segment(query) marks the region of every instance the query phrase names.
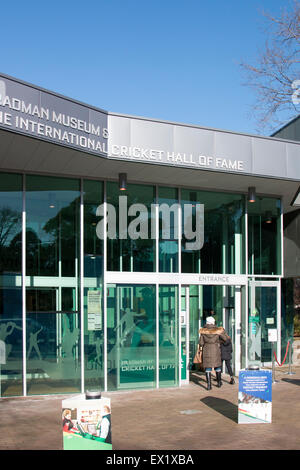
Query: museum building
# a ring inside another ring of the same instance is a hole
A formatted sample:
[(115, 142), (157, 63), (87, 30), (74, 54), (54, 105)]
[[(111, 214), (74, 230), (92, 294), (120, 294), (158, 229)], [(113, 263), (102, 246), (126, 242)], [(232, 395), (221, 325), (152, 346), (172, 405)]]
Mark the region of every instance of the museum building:
[(280, 135), (265, 137), (108, 112), (2, 74), (0, 78), (0, 367), (0, 396), (25, 396), (39, 394), (75, 393), (94, 388), (106, 391), (180, 386), (189, 382), (193, 373), (193, 358), (199, 338), (199, 328), (204, 325), (207, 316), (214, 315), (218, 324), (224, 327), (233, 340), (233, 364), (235, 373), (250, 365), (271, 366), (273, 346), (280, 361), (293, 334), (293, 300), (289, 280), (299, 274), (299, 250), (293, 226), (289, 224), (300, 202), (297, 197), (300, 183), (300, 142)]

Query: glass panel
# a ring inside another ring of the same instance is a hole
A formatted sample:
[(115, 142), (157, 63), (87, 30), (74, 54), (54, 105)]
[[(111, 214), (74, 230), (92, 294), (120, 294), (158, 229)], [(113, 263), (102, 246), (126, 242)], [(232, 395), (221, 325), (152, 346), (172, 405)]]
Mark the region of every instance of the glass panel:
[(131, 389), (156, 387), (156, 297), (155, 286), (149, 285), (108, 285), (107, 293), (108, 341), (108, 390), (121, 389)]
[[(108, 205), (112, 205), (114, 209), (108, 213), (107, 265), (109, 271), (151, 272), (155, 271), (155, 237), (151, 236), (155, 221), (155, 214), (151, 212), (151, 204), (155, 204), (155, 187), (151, 186), (132, 184), (127, 184), (127, 191), (120, 191), (117, 183), (107, 182), (107, 201)], [(130, 207), (134, 214), (131, 217), (127, 214)], [(115, 213), (115, 218), (110, 214)], [(120, 220), (122, 220), (122, 224), (120, 226)]]
[[(236, 341), (235, 334), (235, 286), (223, 286), (223, 296), (224, 318), (224, 327), (227, 333), (230, 337), (232, 341), (232, 358), (231, 365), (234, 372), (235, 369), (235, 345)], [(224, 362), (224, 372), (228, 373), (227, 369)]]
[(281, 226), (280, 221), (281, 203), (279, 199), (269, 198), (263, 198), (259, 197), (255, 203), (248, 203), (248, 264), (249, 274), (261, 274), (266, 275), (281, 274)]
[(29, 395), (38, 394), (67, 393), (80, 392), (80, 319), (77, 314), (49, 313), (36, 312), (38, 313), (27, 313), (26, 318), (27, 354), (27, 377), (28, 391)]
[(0, 293), (0, 342), (2, 362), (0, 365), (0, 396), (13, 396), (22, 395), (22, 374), (23, 368), (22, 361), (23, 353), (22, 330), (22, 283), (21, 272), (22, 250), (22, 179), (21, 175), (0, 173), (0, 280), (1, 284)]
[(79, 216), (80, 188), (78, 180), (36, 176), (27, 176), (26, 181), (26, 281), (27, 285), (26, 292), (27, 382), (28, 394), (42, 394), (76, 392), (80, 391), (80, 324), (78, 290), (79, 278)]
[(215, 320), (217, 326), (223, 326), (223, 286), (219, 285), (204, 285), (203, 288), (203, 302), (202, 306), (203, 316), (203, 325), (205, 325), (207, 316), (214, 316)]
[(184, 381), (189, 378), (187, 373), (188, 363), (187, 350), (188, 346), (187, 341), (187, 318), (189, 305), (188, 294), (188, 287), (181, 287), (181, 308), (180, 317), (181, 339), (181, 346), (180, 344), (181, 352), (181, 380)]
[(204, 243), (202, 249), (192, 250), (186, 249), (186, 242), (190, 241), (185, 238), (183, 229), (181, 252), (182, 260), (182, 272), (199, 273), (217, 273), (240, 274), (245, 273), (245, 255), (244, 216), (245, 212), (244, 205), (244, 196), (225, 193), (198, 191), (181, 189), (181, 198), (182, 210), (184, 214), (184, 204), (193, 204), (193, 224), (194, 230), (197, 230), (196, 223), (196, 204), (204, 204)]
[[(297, 296), (299, 299), (299, 288), (300, 286), (299, 279), (294, 279), (282, 279), (281, 282), (281, 357), (283, 361), (285, 355), (288, 342), (290, 340), (290, 347), (292, 347), (293, 338), (294, 332), (294, 318), (296, 311), (294, 307), (298, 305)], [(289, 352), (285, 363), (285, 364), (289, 364)]]
[(249, 333), (248, 346), (248, 350), (249, 364), (256, 364), (260, 366), (263, 363), (272, 361), (272, 343), (268, 341), (268, 329), (277, 329), (277, 287), (266, 287), (256, 286), (252, 284), (249, 289), (250, 298), (249, 319), (249, 325), (248, 329)]
[(84, 340), (85, 362), (85, 388), (99, 388), (103, 390), (104, 386), (104, 337), (103, 290), (103, 240), (98, 237), (96, 231), (97, 224), (99, 219), (96, 215), (96, 211), (98, 206), (103, 203), (103, 183), (95, 181), (83, 181), (84, 201)]
[(179, 371), (178, 366), (179, 362), (178, 349), (178, 286), (159, 286), (159, 387), (170, 386), (177, 386), (179, 382)]
[(244, 369), (246, 368), (247, 350), (247, 328), (248, 316), (247, 295), (247, 287), (245, 286), (241, 288), (241, 368)]
[[(233, 321), (234, 293), (234, 287), (223, 286), (219, 285), (204, 285), (200, 286), (194, 285), (190, 285), (189, 290), (189, 356), (190, 369), (194, 369), (193, 360), (197, 347), (199, 339), (199, 329), (205, 325), (207, 316), (214, 316), (217, 326), (223, 326), (223, 312), (225, 312), (225, 327), (231, 324), (229, 320)], [(232, 340), (234, 343), (234, 336), (232, 336)]]
[[(178, 272), (178, 216), (178, 190), (174, 188), (159, 187), (158, 192), (159, 206), (165, 205), (165, 209), (159, 210), (159, 272)], [(174, 208), (172, 210), (172, 204), (175, 204)]]
[(203, 301), (203, 290), (204, 286), (190, 285), (189, 290), (189, 359), (190, 369), (194, 369), (193, 358), (194, 358), (199, 340), (199, 331), (201, 324), (201, 316)]

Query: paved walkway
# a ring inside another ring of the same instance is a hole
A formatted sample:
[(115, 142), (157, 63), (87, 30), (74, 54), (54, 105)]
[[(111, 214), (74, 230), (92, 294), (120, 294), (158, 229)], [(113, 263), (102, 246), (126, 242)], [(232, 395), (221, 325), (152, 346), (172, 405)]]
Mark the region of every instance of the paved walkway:
[[(224, 375), (224, 384), (219, 390), (214, 383), (211, 391), (206, 391), (204, 374), (193, 374), (193, 382), (183, 388), (122, 392), (105, 392), (103, 396), (111, 397), (113, 450), (235, 450), (239, 449), (252, 450), (300, 450), (300, 367), (293, 367), (294, 376), (286, 374), (287, 368), (276, 370), (277, 383), (273, 384), (273, 412), (271, 424), (237, 424), (237, 412), (238, 380), (234, 386), (229, 384), (228, 376)], [(61, 401), (71, 395), (39, 396), (23, 398), (0, 398), (0, 450), (62, 450)]]

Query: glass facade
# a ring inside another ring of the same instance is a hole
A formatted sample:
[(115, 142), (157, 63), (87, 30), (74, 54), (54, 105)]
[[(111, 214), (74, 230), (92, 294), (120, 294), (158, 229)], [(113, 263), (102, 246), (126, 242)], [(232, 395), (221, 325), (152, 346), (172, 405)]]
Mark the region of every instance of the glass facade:
[(83, 180), (83, 273), (83, 297), (84, 319), (84, 365), (85, 387), (90, 388), (104, 388), (104, 311), (103, 307), (104, 299), (103, 272), (104, 274), (104, 253), (103, 240), (97, 236), (97, 225), (99, 221), (97, 214), (98, 207), (103, 203), (104, 195), (103, 182)]
[(182, 305), (186, 306), (186, 298), (188, 295), (189, 309), (189, 363), (192, 364), (193, 358), (196, 352), (199, 338), (198, 330), (205, 325), (207, 316), (214, 316), (217, 326), (223, 326), (232, 339), (234, 350), (235, 337), (235, 291), (234, 286), (214, 285), (189, 285), (188, 288), (184, 288), (184, 301)]
[(107, 182), (107, 191), (108, 217), (111, 223), (108, 223), (107, 256), (107, 270), (112, 271), (147, 272), (151, 272), (155, 271), (155, 243), (152, 237), (151, 229), (155, 220), (155, 215), (151, 209), (151, 205), (155, 203), (155, 187), (151, 186), (132, 184), (128, 184), (126, 192), (119, 189), (119, 184), (112, 182)]
[(22, 189), (23, 185), (22, 176), (2, 173), (0, 176), (0, 248), (1, 252), (0, 261), (1, 291), (0, 302), (1, 300), (0, 321), (0, 338), (3, 349), (0, 368), (1, 374), (1, 395), (22, 395), (23, 355), (23, 337), (22, 332), (23, 328), (22, 309), (22, 197)]
[(200, 250), (190, 250), (186, 249), (186, 244), (187, 240), (183, 231), (183, 235), (181, 248), (182, 266), (182, 272), (191, 273), (217, 273), (240, 274), (245, 273), (245, 225), (244, 221), (245, 213), (245, 199), (243, 195), (235, 195), (226, 193), (199, 191), (181, 189), (181, 204), (184, 209), (184, 204), (191, 204), (193, 208), (193, 226), (195, 225), (196, 219), (196, 204), (202, 204), (204, 208), (203, 233), (204, 240)]
[(159, 272), (178, 272), (179, 266), (179, 245), (178, 236), (176, 236), (176, 230), (178, 230), (179, 211), (178, 200), (178, 191), (176, 188), (160, 187), (158, 189), (158, 203), (160, 208), (159, 213)]
[[(0, 173), (0, 248), (1, 252), (0, 345), (5, 354), (1, 367), (1, 396), (6, 396), (80, 392), (89, 388), (112, 390), (178, 386), (188, 380), (200, 328), (208, 315), (215, 315), (217, 325), (223, 325), (233, 339), (235, 356), (236, 342), (240, 344), (241, 352), (238, 367), (245, 367), (247, 361), (270, 362), (271, 354), (266, 334), (269, 328), (280, 323), (281, 316), (278, 307), (279, 277), (281, 273), (281, 208), (279, 199), (260, 197), (254, 204), (247, 204), (245, 195), (155, 185), (127, 184), (127, 191), (120, 190), (117, 182), (86, 179)], [(269, 276), (274, 284), (263, 283), (257, 276)], [(241, 316), (241, 328), (236, 328), (236, 314)], [(243, 275), (245, 279), (240, 293), (240, 279)], [(209, 285), (209, 275), (214, 282)]]
[(256, 202), (248, 204), (248, 270), (249, 274), (260, 275), (281, 275), (281, 217), (281, 203), (280, 199), (258, 197)]
[(249, 292), (250, 297), (249, 310), (248, 346), (248, 352), (249, 364), (255, 365), (259, 365), (262, 363), (267, 363), (272, 361), (272, 344), (268, 338), (268, 329), (277, 329), (278, 301), (278, 290), (276, 286), (270, 286), (264, 285), (259, 281), (250, 283)]
[(159, 386), (161, 387), (168, 386), (166, 387), (177, 386), (179, 383), (179, 314), (179, 290), (178, 286), (170, 285), (159, 285), (159, 320), (158, 327), (159, 349)]
[(80, 342), (81, 324), (79, 312), (80, 229), (79, 220), (80, 194), (80, 184), (79, 180), (39, 176), (26, 176), (26, 211), (26, 332), (27, 390), (28, 394), (46, 394), (66, 391), (78, 392), (80, 388), (81, 355)]
[(155, 386), (156, 381), (156, 288), (152, 285), (108, 285), (108, 315), (109, 319), (108, 332), (108, 377), (110, 382), (109, 389), (135, 388), (145, 387), (147, 388)]

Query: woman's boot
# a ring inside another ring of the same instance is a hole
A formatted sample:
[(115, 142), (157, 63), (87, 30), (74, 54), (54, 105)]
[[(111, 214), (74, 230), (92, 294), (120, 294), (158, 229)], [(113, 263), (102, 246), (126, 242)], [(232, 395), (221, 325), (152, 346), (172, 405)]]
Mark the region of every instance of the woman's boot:
[(231, 379), (229, 383), (231, 384), (235, 384), (235, 381), (232, 375), (231, 378)]
[(216, 371), (217, 385), (217, 387), (221, 388), (220, 387), (222, 386), (221, 373), (221, 372)]
[(207, 388), (207, 390), (211, 390), (211, 372), (206, 372)]

